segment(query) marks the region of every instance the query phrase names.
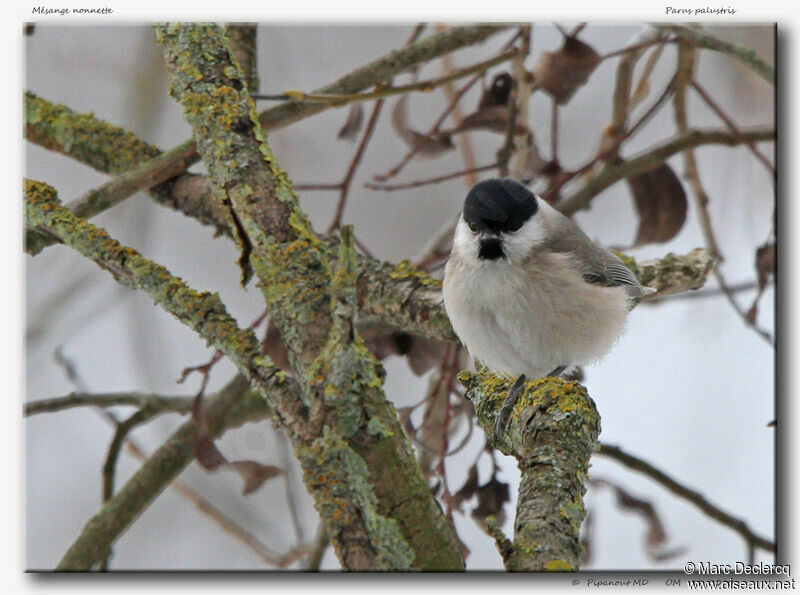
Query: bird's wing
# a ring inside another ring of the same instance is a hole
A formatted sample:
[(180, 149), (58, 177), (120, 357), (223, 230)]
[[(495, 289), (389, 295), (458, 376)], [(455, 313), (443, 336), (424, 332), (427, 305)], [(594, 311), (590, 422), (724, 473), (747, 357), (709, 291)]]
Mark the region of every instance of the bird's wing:
[(624, 263), (621, 259), (612, 253), (601, 249), (603, 254), (597, 253), (596, 258), (582, 259), (585, 266), (582, 275), (584, 280), (588, 283), (606, 286), (624, 286), (628, 294), (632, 297), (642, 297), (657, 291), (652, 288), (642, 286), (638, 281), (633, 273)]
[(557, 252), (568, 252), (573, 255), (574, 261), (579, 268), (583, 279), (588, 283), (611, 287), (618, 286), (624, 286), (629, 296), (634, 297), (641, 297), (657, 291), (652, 288), (642, 286), (638, 281), (633, 273), (618, 256), (592, 242), (572, 220), (565, 217), (558, 220), (557, 225), (551, 230), (553, 235), (548, 242), (547, 249)]

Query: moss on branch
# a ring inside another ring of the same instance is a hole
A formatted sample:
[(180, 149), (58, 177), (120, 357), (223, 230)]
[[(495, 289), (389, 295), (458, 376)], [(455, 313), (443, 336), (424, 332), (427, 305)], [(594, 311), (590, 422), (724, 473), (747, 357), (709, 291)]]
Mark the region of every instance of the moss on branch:
[[(461, 371), (459, 378), (466, 388), (466, 397), (473, 403), (480, 423), (493, 445), (503, 452), (516, 458), (521, 472), (513, 543), (500, 539), (507, 569), (511, 571), (576, 571), (580, 565), (582, 550), (579, 533), (585, 514), (583, 505), (584, 485), (590, 457), (600, 432), (600, 419), (594, 404), (581, 384), (550, 377), (529, 381), (512, 411), (502, 437), (494, 434), (495, 421), (510, 387), (509, 380), (485, 371), (474, 374)], [(499, 530), (494, 526), (496, 537)]]
[[(193, 129), (199, 153), (208, 170), (214, 197), (228, 206), (244, 261), (252, 267), (270, 312), (288, 348), (289, 358), (302, 387), (302, 399), (312, 413), (305, 434), (291, 434), (296, 453), (305, 471), (308, 486), (344, 567), (355, 569), (463, 569), (456, 541), (421, 477), (395, 413), (382, 392), (382, 369), (352, 328), (356, 291), (355, 252), (343, 241), (337, 257), (330, 244), (317, 237), (300, 207), (287, 175), (279, 167), (262, 132), (241, 74), (221, 29), (211, 24), (156, 26), (157, 38), (164, 45), (170, 77), (171, 94), (183, 105), (185, 116)], [(403, 542), (414, 555), (404, 555)], [(348, 486), (343, 492), (330, 486)], [(351, 520), (344, 526), (341, 517)]]

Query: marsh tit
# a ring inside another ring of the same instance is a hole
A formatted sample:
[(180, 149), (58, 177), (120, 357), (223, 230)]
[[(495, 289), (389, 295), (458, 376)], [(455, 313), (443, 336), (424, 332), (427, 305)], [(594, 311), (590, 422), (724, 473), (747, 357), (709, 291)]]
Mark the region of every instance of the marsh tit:
[(493, 371), (517, 379), (516, 390), (520, 389), (525, 380), (560, 374), (568, 366), (592, 364), (602, 358), (618, 339), (624, 329), (632, 298), (642, 297), (656, 290), (641, 286), (632, 273), (618, 257), (590, 240), (573, 221), (560, 213), (521, 184), (511, 179), (489, 179), (476, 184), (467, 194), (462, 215), (457, 223), (451, 255), (445, 269), (443, 288), (444, 305), (455, 332), (474, 358)]

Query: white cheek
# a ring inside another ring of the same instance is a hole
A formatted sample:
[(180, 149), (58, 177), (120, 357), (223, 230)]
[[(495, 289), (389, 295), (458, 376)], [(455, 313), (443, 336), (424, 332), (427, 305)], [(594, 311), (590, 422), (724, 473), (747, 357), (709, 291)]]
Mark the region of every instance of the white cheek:
[(462, 256), (474, 259), (478, 259), (479, 247), (479, 241), (476, 235), (470, 230), (462, 217), (460, 217), (456, 227), (453, 243), (453, 248)]
[(547, 222), (545, 218), (541, 216), (542, 212), (538, 212), (523, 224), (523, 226), (516, 232), (503, 235), (504, 251), (510, 261), (516, 262), (527, 257), (533, 247), (544, 241), (547, 237)]

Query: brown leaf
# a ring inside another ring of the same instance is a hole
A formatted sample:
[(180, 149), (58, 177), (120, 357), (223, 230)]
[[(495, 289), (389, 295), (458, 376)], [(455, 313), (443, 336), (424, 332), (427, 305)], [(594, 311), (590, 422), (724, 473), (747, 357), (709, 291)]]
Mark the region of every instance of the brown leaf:
[(479, 487), (477, 465), (473, 465), (469, 470), (467, 479), (464, 484), (453, 496), (451, 500), (451, 503), (454, 508), (460, 508), (464, 501), (469, 499), (476, 494)]
[(775, 243), (766, 243), (757, 249), (755, 265), (757, 273), (759, 290), (763, 290), (770, 278), (774, 274), (776, 267), (776, 247)]
[(229, 467), (237, 472), (244, 479), (244, 484), (242, 494), (247, 495), (258, 489), (266, 481), (282, 473), (282, 469), (272, 466), (264, 465), (255, 461), (245, 460), (228, 463)]
[(480, 487), (477, 492), (478, 500), (478, 505), (472, 512), (472, 518), (483, 525), (488, 516), (495, 516), (501, 526), (505, 519), (504, 504), (509, 501), (509, 485), (499, 481), (493, 476), (491, 480), (486, 484)]
[(589, 483), (608, 487), (614, 490), (618, 507), (622, 510), (634, 512), (643, 518), (647, 525), (647, 530), (645, 536), (645, 550), (651, 559), (659, 561), (675, 557), (685, 552), (686, 548), (680, 547), (669, 549), (664, 548), (667, 541), (667, 534), (654, 506), (650, 501), (635, 497), (621, 487), (603, 479), (593, 479)]
[(503, 134), (507, 131), (509, 114), (509, 107), (506, 105), (498, 105), (496, 106), (484, 107), (473, 113), (468, 115), (453, 129), (448, 132), (448, 135), (452, 135), (465, 132), (470, 130), (483, 129)]
[(558, 104), (564, 105), (570, 100), (577, 90), (587, 82), (590, 76), (602, 60), (599, 54), (589, 45), (573, 37), (566, 37), (563, 46), (555, 52), (544, 52), (535, 66), (533, 71), (535, 86), (542, 89), (554, 98)]
[(254, 461), (239, 461), (229, 462), (216, 445), (207, 425), (205, 414), (205, 407), (200, 393), (195, 399), (192, 412), (192, 418), (197, 430), (197, 439), (195, 447), (195, 456), (202, 467), (209, 471), (215, 471), (224, 468), (229, 468), (238, 473), (244, 481), (242, 495), (247, 495), (258, 489), (265, 481), (281, 473), (281, 469), (276, 467), (264, 465)]
[(640, 246), (645, 244), (666, 242), (674, 237), (680, 230), (685, 222), (687, 210), (687, 201), (686, 194), (678, 177), (666, 163), (662, 163), (653, 169), (627, 178), (639, 217), (639, 225), (634, 246)]
[(420, 155), (428, 157), (434, 157), (453, 149), (453, 145), (449, 135), (429, 136), (414, 130), (409, 126), (406, 107), (407, 95), (403, 95), (396, 103), (393, 109), (392, 116), (392, 124), (398, 134), (410, 148)]
[(353, 141), (355, 140), (362, 127), (364, 113), (362, 104), (358, 103), (351, 105), (348, 111), (348, 115), (345, 123), (338, 133), (337, 138), (344, 140)]

